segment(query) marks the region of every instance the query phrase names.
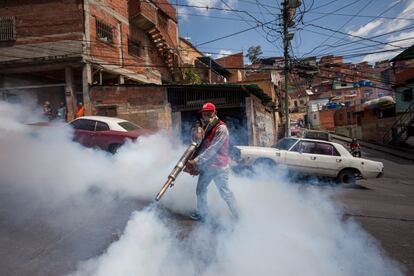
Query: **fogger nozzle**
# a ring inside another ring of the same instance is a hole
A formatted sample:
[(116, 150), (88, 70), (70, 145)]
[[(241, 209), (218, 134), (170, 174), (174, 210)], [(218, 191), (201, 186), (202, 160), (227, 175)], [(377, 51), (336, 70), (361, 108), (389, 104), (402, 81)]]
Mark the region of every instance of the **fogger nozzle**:
[(180, 173), (181, 173), (185, 166), (188, 160), (190, 160), (196, 151), (198, 147), (197, 143), (193, 142), (186, 150), (179, 160), (170, 174), (169, 173), (168, 179), (162, 187), (161, 189), (155, 198), (156, 201), (159, 201), (169, 187), (173, 186), (173, 183)]
[(158, 193), (155, 198), (156, 201), (159, 201), (164, 194), (171, 185), (172, 187), (174, 179), (171, 177), (170, 176), (164, 185), (163, 185), (161, 189)]

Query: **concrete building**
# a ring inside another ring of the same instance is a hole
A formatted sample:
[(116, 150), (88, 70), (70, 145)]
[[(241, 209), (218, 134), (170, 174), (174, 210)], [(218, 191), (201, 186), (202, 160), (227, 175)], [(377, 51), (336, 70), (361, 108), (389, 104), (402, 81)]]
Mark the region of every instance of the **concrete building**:
[(39, 1), (20, 0), (22, 1), (5, 1), (0, 11), (0, 91), (5, 99), (16, 98), (23, 95), (33, 95), (39, 103), (48, 100), (56, 107), (60, 101), (66, 102), (68, 109), (68, 119), (72, 119), (77, 102), (84, 102), (87, 115), (92, 113), (89, 90), (92, 85), (98, 84), (115, 85), (127, 83), (169, 83), (181, 78), (182, 73), (177, 67), (180, 63), (178, 52), (178, 35), (176, 11), (166, 0), (155, 1), (149, 0), (143, 1), (61, 0)]

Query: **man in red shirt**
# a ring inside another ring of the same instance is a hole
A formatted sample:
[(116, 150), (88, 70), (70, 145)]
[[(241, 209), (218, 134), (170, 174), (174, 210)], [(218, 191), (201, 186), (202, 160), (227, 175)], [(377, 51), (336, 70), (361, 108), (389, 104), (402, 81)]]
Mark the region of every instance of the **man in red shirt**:
[(229, 158), (228, 154), (229, 146), (229, 133), (226, 124), (218, 118), (215, 105), (211, 103), (206, 103), (200, 111), (202, 115), (202, 119), (205, 126), (205, 133), (197, 155), (193, 160), (189, 160), (187, 166), (195, 168), (200, 174), (198, 180), (196, 191), (197, 199), (197, 212), (189, 216), (195, 220), (203, 220), (208, 216), (207, 197), (207, 189), (209, 184), (214, 181), (219, 192), (222, 198), (227, 204), (231, 212), (232, 216), (237, 220), (238, 214), (235, 201), (233, 194), (228, 188), (229, 172)]

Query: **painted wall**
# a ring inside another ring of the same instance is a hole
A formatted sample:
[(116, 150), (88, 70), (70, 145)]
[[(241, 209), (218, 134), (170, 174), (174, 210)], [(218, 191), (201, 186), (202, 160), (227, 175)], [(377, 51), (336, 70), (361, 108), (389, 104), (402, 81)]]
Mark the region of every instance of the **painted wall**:
[(270, 146), (274, 144), (277, 140), (277, 133), (275, 133), (275, 129), (274, 120), (272, 113), (263, 106), (260, 100), (256, 97), (252, 95), (246, 99), (246, 113), (248, 122), (249, 136), (249, 145), (256, 146)]

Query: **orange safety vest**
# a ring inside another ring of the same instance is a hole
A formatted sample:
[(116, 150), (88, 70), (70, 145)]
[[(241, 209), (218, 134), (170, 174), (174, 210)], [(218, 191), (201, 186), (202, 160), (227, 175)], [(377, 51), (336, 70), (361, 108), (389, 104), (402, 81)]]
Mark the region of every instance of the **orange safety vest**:
[(79, 107), (76, 113), (76, 118), (81, 117), (85, 115), (85, 108), (82, 106), (80, 109)]

